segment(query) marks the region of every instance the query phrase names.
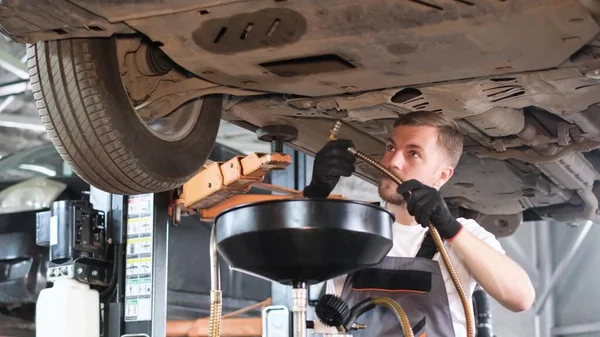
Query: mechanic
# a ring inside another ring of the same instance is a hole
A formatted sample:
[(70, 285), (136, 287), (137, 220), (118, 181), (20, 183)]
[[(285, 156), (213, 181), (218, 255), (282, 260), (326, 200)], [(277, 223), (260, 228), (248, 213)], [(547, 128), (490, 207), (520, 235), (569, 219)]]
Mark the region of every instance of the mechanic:
[[(444, 240), (452, 263), (469, 300), (477, 283), (492, 297), (509, 310), (519, 312), (529, 309), (535, 298), (534, 288), (526, 272), (506, 255), (497, 239), (472, 219), (454, 218), (438, 190), (451, 178), (463, 151), (463, 139), (457, 125), (453, 120), (435, 112), (419, 111), (400, 116), (394, 124), (393, 132), (387, 141), (382, 164), (406, 182), (399, 186), (387, 177), (380, 178), (378, 190), (385, 207), (396, 215), (393, 227), (393, 248), (379, 265), (327, 281), (326, 293), (339, 295), (351, 306), (368, 297), (387, 296), (397, 301), (406, 312), (412, 325), (415, 336), (422, 336), (425, 332), (427, 337), (466, 336), (466, 321), (461, 300), (428, 230), (428, 224), (432, 223)], [(346, 150), (353, 144), (350, 140), (340, 139), (328, 142), (315, 156), (311, 183), (302, 191), (306, 198), (325, 198), (331, 193), (342, 176), (349, 177), (355, 170), (355, 156)], [(378, 307), (362, 315), (359, 320), (369, 328), (352, 334), (356, 336), (396, 336), (401, 329), (398, 322), (388, 309)]]

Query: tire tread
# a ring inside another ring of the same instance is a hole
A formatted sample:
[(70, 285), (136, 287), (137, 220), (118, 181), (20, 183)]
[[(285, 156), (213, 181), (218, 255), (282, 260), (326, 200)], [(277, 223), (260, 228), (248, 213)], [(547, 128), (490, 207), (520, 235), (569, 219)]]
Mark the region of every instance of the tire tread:
[(133, 154), (120, 142), (121, 136), (112, 126), (104, 98), (107, 94), (95, 68), (94, 57), (90, 51), (89, 41), (84, 39), (47, 41), (28, 46), (28, 65), (34, 98), (42, 121), (52, 142), (59, 153), (78, 175), (92, 185), (105, 191), (127, 195), (163, 191), (172, 189), (184, 183), (189, 178), (171, 179), (147, 174), (141, 167)]

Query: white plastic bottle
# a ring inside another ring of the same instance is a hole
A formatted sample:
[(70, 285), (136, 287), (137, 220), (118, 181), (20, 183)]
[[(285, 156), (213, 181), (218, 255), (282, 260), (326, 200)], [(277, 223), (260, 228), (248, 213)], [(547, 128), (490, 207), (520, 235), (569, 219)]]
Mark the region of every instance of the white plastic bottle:
[(56, 279), (54, 283), (53, 287), (42, 290), (38, 298), (36, 305), (36, 337), (99, 337), (100, 333), (100, 318), (99, 295), (98, 291), (90, 289), (89, 285), (81, 283), (72, 279)]

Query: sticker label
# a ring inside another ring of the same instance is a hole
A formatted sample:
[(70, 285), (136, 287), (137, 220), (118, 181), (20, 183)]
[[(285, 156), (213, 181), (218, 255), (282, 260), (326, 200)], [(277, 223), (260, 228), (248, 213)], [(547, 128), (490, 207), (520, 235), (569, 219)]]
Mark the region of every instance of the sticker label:
[(144, 321), (150, 321), (152, 316), (152, 279), (153, 275), (152, 264), (153, 230), (153, 194), (140, 195), (130, 196), (128, 200), (127, 234), (126, 261), (125, 310), (125, 322)]
[(58, 243), (58, 220), (57, 216), (52, 216), (50, 219), (50, 244), (51, 246), (59, 244)]

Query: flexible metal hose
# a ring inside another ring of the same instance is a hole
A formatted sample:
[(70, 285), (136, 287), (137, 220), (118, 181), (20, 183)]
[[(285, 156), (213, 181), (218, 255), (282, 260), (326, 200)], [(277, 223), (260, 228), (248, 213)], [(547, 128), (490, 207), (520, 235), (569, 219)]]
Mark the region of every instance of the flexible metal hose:
[(220, 337), (220, 331), (222, 315), (222, 295), (220, 279), (220, 271), (218, 257), (218, 253), (216, 245), (216, 227), (213, 223), (210, 240), (210, 254), (211, 280), (210, 303), (209, 329), (208, 333), (208, 337)]
[(378, 298), (374, 298), (373, 301), (374, 305), (386, 306), (393, 310), (400, 323), (405, 337), (414, 337), (414, 335), (408, 318), (406, 314), (400, 305), (396, 301), (389, 298), (383, 297)]
[(220, 335), (221, 320), (222, 314), (222, 295), (221, 291), (215, 291), (211, 290), (210, 295), (211, 304), (210, 307), (210, 315), (209, 322), (208, 337), (219, 337)]
[[(473, 318), (466, 293), (451, 262), (442, 240), (436, 228), (431, 224), (429, 224), (429, 230), (440, 253), (446, 267), (450, 275), (454, 285), (457, 290), (463, 306), (466, 321), (467, 337), (474, 337), (474, 329)], [(351, 147), (347, 150), (358, 158), (380, 171), (399, 185), (403, 184), (403, 180), (379, 163), (365, 154)], [(331, 129), (329, 135), (329, 139), (333, 140), (337, 139), (337, 134), (342, 126), (342, 121), (337, 120)]]

